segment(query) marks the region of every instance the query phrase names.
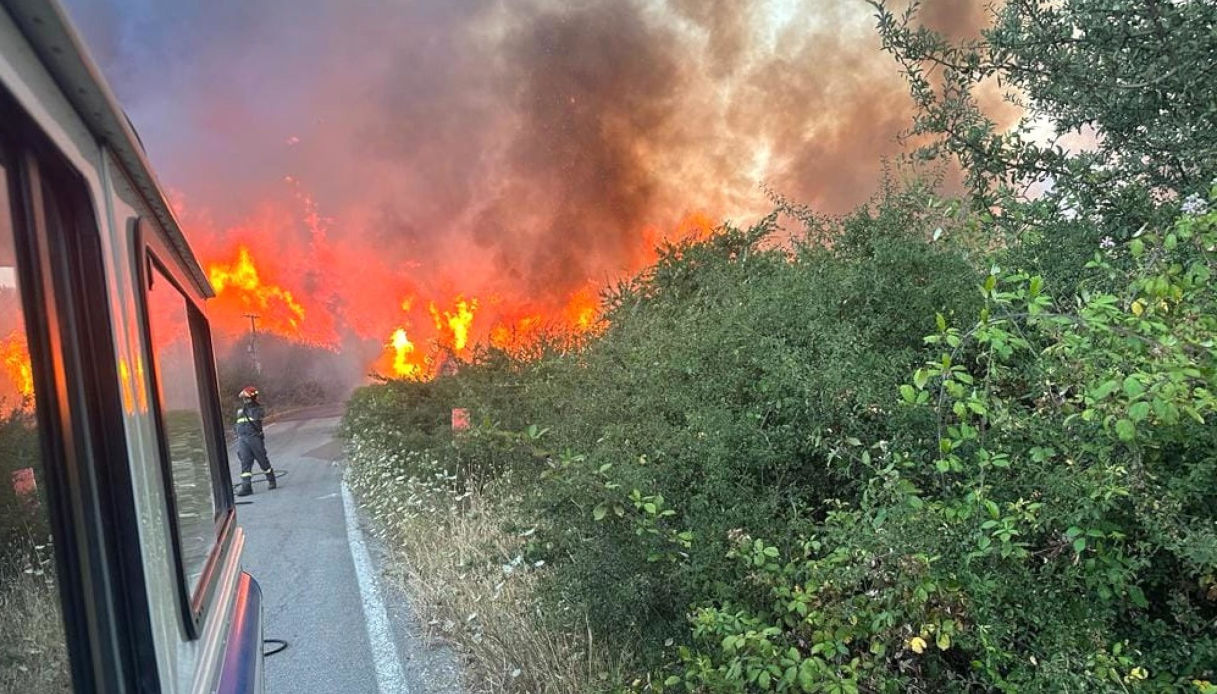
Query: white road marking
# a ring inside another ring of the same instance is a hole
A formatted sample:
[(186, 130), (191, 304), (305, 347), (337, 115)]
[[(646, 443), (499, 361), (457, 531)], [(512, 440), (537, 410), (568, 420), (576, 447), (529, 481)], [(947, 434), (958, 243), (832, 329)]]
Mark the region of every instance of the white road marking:
[(379, 588), (374, 567), (365, 545), (355, 514), (355, 505), (345, 479), (341, 487), (349, 544), (362, 600), (366, 626), (372, 652), (374, 665), (380, 694), (409, 694)]
[(332, 493), (316, 497), (315, 496), (315, 500), (323, 500), (338, 497), (340, 493), (334, 492), (336, 493)]

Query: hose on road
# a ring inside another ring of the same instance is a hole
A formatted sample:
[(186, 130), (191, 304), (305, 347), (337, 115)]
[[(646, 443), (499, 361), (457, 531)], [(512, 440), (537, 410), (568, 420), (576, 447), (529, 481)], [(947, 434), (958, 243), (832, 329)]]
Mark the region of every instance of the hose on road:
[[(287, 649), (289, 645), (287, 641), (279, 639), (263, 639), (264, 650), (263, 651), (263, 657), (267, 657), (275, 655)], [(270, 644), (275, 647), (270, 650), (265, 650), (266, 644)]]

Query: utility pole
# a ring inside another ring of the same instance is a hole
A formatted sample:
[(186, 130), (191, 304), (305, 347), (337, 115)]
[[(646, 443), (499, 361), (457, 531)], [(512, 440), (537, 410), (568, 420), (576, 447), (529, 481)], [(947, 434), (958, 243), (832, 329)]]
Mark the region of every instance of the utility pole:
[(256, 321), (259, 317), (259, 314), (248, 313), (243, 315), (250, 320), (250, 335), (248, 349), (256, 372), (260, 377), (261, 373), (261, 365), (257, 353), (257, 336)]

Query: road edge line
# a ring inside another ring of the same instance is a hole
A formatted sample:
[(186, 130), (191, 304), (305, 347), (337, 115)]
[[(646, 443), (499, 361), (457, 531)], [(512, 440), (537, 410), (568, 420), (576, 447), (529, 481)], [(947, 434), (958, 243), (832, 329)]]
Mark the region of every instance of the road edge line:
[(409, 694), (397, 649), (371, 559), (358, 524), (353, 499), (345, 478), (340, 482), (348, 540), (362, 602), (366, 628), (371, 648), (378, 687), (380, 694)]

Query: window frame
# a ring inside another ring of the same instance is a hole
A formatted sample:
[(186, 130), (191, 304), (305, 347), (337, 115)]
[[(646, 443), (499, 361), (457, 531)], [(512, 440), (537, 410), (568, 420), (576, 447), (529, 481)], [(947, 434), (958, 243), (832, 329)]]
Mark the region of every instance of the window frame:
[(88, 181), (4, 87), (0, 85), (0, 144), (6, 151), (11, 216), (18, 285), (32, 369), (48, 516), (53, 535), (60, 612), (73, 684), (76, 692), (159, 691), (160, 685), (126, 437), (108, 291), (101, 242), (104, 227)]
[[(182, 625), (188, 639), (198, 640), (212, 609), (220, 570), (230, 550), (237, 523), (222, 416), (219, 409), (218, 382), (209, 324), (205, 315), (202, 298), (187, 288), (192, 286), (185, 271), (174, 260), (177, 256), (164, 239), (157, 224), (145, 217), (138, 217), (133, 224), (135, 293), (148, 382), (138, 385), (148, 388), (150, 411), (156, 434), (158, 462), (165, 501), (177, 597)], [(161, 397), (159, 365), (153, 348), (148, 293), (155, 272), (184, 299), (199, 396), (204, 437), (207, 447), (215, 510), (215, 539), (196, 584), (190, 587), (185, 573), (175, 490)]]

